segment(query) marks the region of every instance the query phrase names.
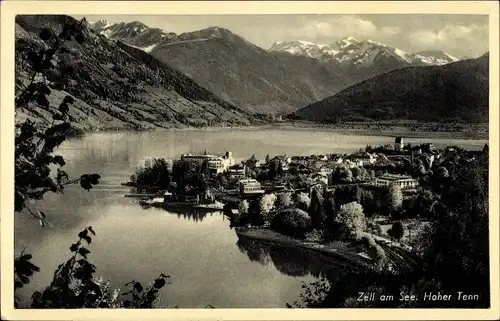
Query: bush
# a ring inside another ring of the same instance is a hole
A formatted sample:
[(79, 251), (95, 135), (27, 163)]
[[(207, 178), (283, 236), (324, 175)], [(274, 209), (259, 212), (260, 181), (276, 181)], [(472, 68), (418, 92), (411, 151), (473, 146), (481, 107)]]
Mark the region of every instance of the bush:
[(280, 212), (272, 219), (271, 224), (271, 229), (277, 232), (290, 236), (297, 238), (304, 239), (305, 237), (305, 233), (309, 231), (311, 223), (311, 220), (308, 214), (304, 211), (300, 209), (287, 209)]
[(356, 237), (360, 235), (366, 227), (365, 217), (364, 215), (362, 206), (356, 202), (350, 202), (352, 203), (345, 204), (340, 207), (340, 210), (337, 216), (337, 222), (345, 226), (349, 232), (351, 236)]
[(372, 235), (365, 233), (361, 233), (358, 243), (363, 250), (370, 256), (375, 263), (378, 268), (382, 268), (386, 262), (386, 254), (384, 250), (381, 246), (377, 244)]
[(394, 239), (399, 240), (403, 237), (404, 233), (404, 228), (401, 222), (397, 221), (399, 222), (395, 222), (392, 226), (386, 233)]
[(260, 208), (260, 212), (266, 222), (271, 222), (272, 219), (275, 214), (275, 207), (276, 199), (277, 199), (276, 195), (271, 193), (272, 194), (267, 194), (263, 196), (260, 200), (259, 204)]
[(295, 195), (295, 200), (297, 207), (303, 210), (304, 211), (308, 211), (309, 207), (310, 207), (311, 201), (310, 197), (305, 193), (302, 193), (302, 192)]
[(291, 193), (287, 192), (283, 193), (278, 194), (278, 198), (277, 203), (279, 208), (281, 209), (285, 209), (291, 207), (293, 204)]

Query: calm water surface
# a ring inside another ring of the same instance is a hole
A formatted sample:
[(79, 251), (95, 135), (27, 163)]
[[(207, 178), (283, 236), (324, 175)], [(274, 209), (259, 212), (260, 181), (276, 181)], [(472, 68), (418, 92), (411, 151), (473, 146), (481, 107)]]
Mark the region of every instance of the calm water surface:
[[(143, 210), (134, 200), (122, 197), (129, 189), (119, 185), (133, 175), (136, 165), (145, 157), (177, 158), (184, 153), (200, 153), (206, 150), (213, 154), (232, 151), (237, 162), (254, 154), (261, 160), (268, 154), (307, 155), (318, 153), (349, 153), (365, 146), (392, 143), (393, 137), (348, 135), (319, 130), (289, 129), (221, 129), (217, 130), (187, 130), (140, 133), (97, 133), (65, 142), (58, 152), (66, 158), (66, 170), (71, 177), (94, 171), (102, 175), (101, 183), (88, 193), (78, 186), (68, 187), (64, 195), (47, 195), (43, 201), (35, 205), (47, 212), (54, 227), (42, 228), (26, 214), (15, 215), (15, 249), (18, 254), (25, 245), (33, 256), (33, 262), (41, 267), (41, 272), (32, 277), (30, 285), (21, 291), (24, 300), (35, 290), (48, 286), (56, 267), (70, 256), (69, 247), (76, 239), (78, 231), (87, 226), (92, 226), (97, 234), (90, 247), (92, 252), (90, 258), (97, 267), (96, 275), (111, 279), (114, 287), (123, 287), (124, 283), (133, 279), (145, 283), (162, 273), (171, 275), (172, 284), (165, 288), (162, 295), (162, 305), (172, 307), (204, 307), (208, 304), (218, 307), (280, 307), (297, 300), (301, 290), (301, 282), (313, 280), (318, 274), (318, 263), (303, 254), (279, 249), (268, 249), (240, 241), (220, 212), (203, 216), (181, 215), (156, 209)], [(450, 145), (458, 145), (468, 149), (481, 149), (487, 140), (416, 139), (406, 138), (407, 143), (431, 142), (438, 148)]]

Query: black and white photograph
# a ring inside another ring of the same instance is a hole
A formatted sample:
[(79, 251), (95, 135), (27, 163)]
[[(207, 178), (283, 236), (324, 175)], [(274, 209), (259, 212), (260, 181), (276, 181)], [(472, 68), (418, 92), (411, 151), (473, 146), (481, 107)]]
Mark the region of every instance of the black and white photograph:
[[(490, 241), (498, 242), (498, 206), (491, 207), (498, 196), (498, 158), (498, 137), (490, 138), (498, 121), (498, 91), (492, 100), (492, 74), (498, 79), (498, 43), (491, 43), (492, 29), (498, 37), (498, 3), (491, 3), (490, 12), (384, 13), (337, 13), (330, 8), (326, 13), (231, 13), (169, 12), (167, 4), (141, 14), (141, 3), (135, 2), (137, 10), (115, 13), (108, 7), (98, 13), (99, 2), (88, 1), (89, 13), (60, 8), (50, 13), (16, 13), (12, 19), (11, 82), (8, 89), (2, 81), (2, 94), (13, 92), (12, 100), (2, 100), (2, 127), (8, 122), (9, 140), (2, 129), (2, 153), (11, 148), (10, 158), (2, 157), (2, 184), (8, 203), (2, 198), (3, 232), (7, 215), (12, 216), (12, 247), (7, 264), (2, 254), (2, 291), (7, 281), (12, 291), (1, 301), (12, 302), (14, 312), (47, 309), (198, 309), (200, 315), (213, 309), (283, 309), (289, 312), (328, 309), (330, 314), (351, 309), (437, 309), (498, 310), (498, 287), (493, 288), (492, 276), (498, 278), (498, 246), (490, 253)], [(2, 234), (2, 253), (7, 247)]]

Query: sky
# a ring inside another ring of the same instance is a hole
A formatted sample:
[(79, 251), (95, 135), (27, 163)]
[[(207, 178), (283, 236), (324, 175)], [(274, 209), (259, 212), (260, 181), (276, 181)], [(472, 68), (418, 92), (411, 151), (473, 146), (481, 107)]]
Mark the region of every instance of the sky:
[[(469, 15), (457, 14), (453, 15), (435, 14), (389, 14), (355, 15), (274, 15), (99, 15), (86, 15), (87, 20), (92, 21), (103, 19), (113, 22), (124, 22), (139, 21), (150, 27), (160, 28), (168, 32), (180, 33), (193, 31), (215, 26), (229, 29), (234, 33), (267, 50), (276, 41), (308, 40), (318, 43), (327, 43), (335, 41), (343, 37), (352, 36), (359, 40), (371, 39), (400, 49), (410, 53), (426, 50), (441, 50), (459, 58), (466, 57), (478, 57), (489, 50), (488, 15)], [(75, 18), (83, 18), (74, 14)]]

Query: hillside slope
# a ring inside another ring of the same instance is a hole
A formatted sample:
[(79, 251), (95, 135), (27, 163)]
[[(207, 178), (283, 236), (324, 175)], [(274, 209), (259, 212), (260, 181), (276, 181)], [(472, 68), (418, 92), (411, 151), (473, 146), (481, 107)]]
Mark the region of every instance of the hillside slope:
[(342, 76), (321, 65), (317, 60), (305, 57), (296, 57), (289, 54), (277, 53), (270, 53), (254, 45), (225, 29), (214, 27), (194, 32), (181, 34), (154, 48), (151, 52), (153, 56), (179, 70), (224, 99), (251, 112), (271, 114), (280, 113), (288, 113), (345, 88), (348, 84)]
[(401, 119), (425, 121), (466, 122), (488, 122), (489, 107), (488, 103), (489, 87), (489, 57), (486, 53), (481, 58), (460, 61), (441, 66), (419, 67), (408, 67), (377, 76), (350, 87), (332, 96), (303, 108), (293, 113), (288, 117), (295, 119), (328, 122), (343, 120), (382, 120)]
[[(77, 99), (71, 107), (69, 115), (75, 127), (84, 130), (137, 129), (146, 129), (214, 125), (242, 125), (252, 123), (253, 116), (218, 97), (178, 71), (158, 62), (146, 53), (124, 45), (113, 42), (85, 28), (86, 41), (81, 45), (73, 41), (67, 41), (64, 45), (68, 52), (57, 54), (54, 68), (43, 76), (50, 81), (61, 81), (62, 73), (70, 79), (64, 83), (63, 90), (53, 90), (49, 98), (52, 106), (57, 106), (61, 99), (68, 93)], [(16, 16), (16, 92), (29, 81), (30, 70), (25, 61), (26, 50), (39, 50), (48, 46), (38, 36), (41, 29), (49, 26), (57, 33), (61, 32), (63, 24), (76, 22), (72, 17), (58, 15), (43, 16)], [(51, 112), (34, 105), (16, 110), (16, 122), (29, 118), (41, 123), (48, 123), (52, 121)]]

